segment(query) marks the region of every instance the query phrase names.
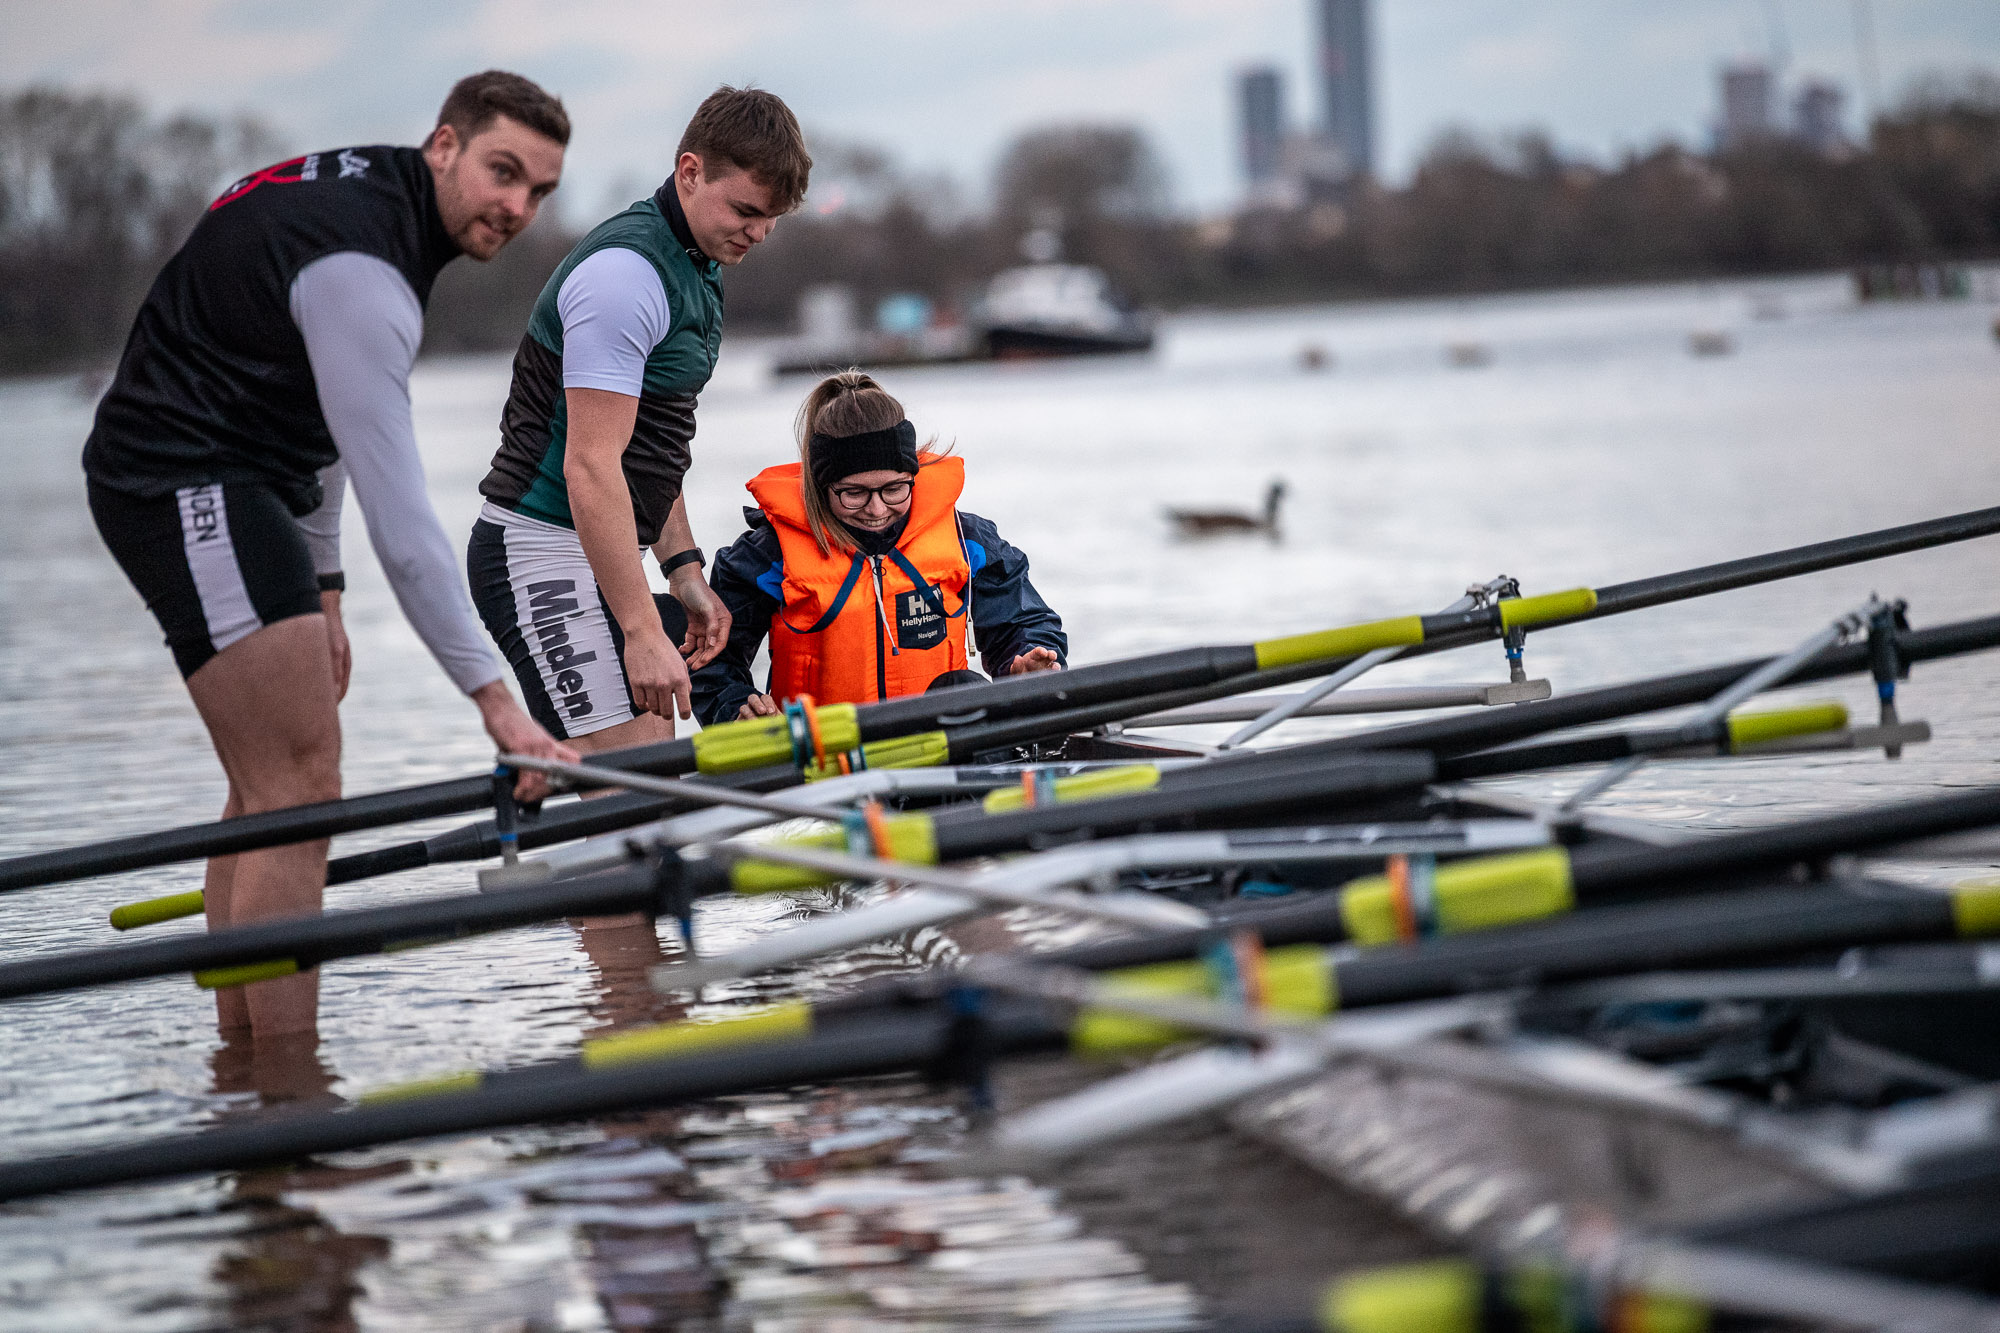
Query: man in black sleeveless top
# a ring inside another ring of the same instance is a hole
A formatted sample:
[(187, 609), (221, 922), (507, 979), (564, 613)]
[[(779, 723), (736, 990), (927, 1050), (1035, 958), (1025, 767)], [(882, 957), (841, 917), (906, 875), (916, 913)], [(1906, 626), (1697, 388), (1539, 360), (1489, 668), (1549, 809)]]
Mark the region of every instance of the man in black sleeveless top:
[[(500, 750), (573, 758), (517, 705), (473, 614), (452, 549), (428, 500), (413, 431), (407, 385), (433, 280), (461, 252), (484, 262), (524, 228), (558, 182), (570, 124), (560, 102), (526, 79), (493, 70), (459, 82), (422, 149), (367, 145), (312, 154), (247, 175), (220, 195), (148, 292), (84, 451), (90, 506), (107, 545), (160, 623), (229, 779), (228, 817), (339, 797), (339, 704), (351, 664), (340, 616), (339, 512), (351, 479), (376, 551), (404, 612), (447, 674), (475, 703)], [(325, 878), (325, 840), (211, 860), (204, 889), (210, 928), (317, 913)], [(220, 1025), (264, 1038), (315, 1030), (318, 976), (311, 972), (217, 993)]]

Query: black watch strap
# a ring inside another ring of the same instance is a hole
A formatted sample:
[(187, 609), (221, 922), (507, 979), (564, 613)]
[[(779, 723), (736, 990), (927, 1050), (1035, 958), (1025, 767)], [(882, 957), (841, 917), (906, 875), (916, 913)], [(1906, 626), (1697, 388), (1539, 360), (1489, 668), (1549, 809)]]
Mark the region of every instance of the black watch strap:
[(705, 564), (705, 556), (700, 547), (687, 549), (659, 560), (659, 567), (663, 575), (670, 575), (679, 568), (691, 564), (699, 566)]
[(318, 591), (323, 592), (333, 591), (342, 593), (346, 587), (344, 573), (336, 571), (331, 573), (322, 573), (317, 576)]

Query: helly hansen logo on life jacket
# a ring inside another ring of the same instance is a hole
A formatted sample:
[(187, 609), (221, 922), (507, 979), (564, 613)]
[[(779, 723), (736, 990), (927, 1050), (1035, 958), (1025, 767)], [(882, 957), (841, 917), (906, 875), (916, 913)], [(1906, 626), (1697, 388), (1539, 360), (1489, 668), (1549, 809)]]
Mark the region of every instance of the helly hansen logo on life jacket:
[(897, 646), (901, 649), (927, 649), (943, 643), (946, 637), (946, 619), (936, 608), (943, 605), (941, 590), (934, 584), (929, 587), (930, 601), (918, 590), (897, 594)]
[(533, 627), (554, 686), (569, 717), (574, 720), (592, 712), (591, 699), (578, 668), (597, 659), (595, 651), (579, 652), (571, 642), (566, 621), (579, 610), (579, 601), (573, 595), (577, 586), (575, 580), (551, 580), (527, 585)]

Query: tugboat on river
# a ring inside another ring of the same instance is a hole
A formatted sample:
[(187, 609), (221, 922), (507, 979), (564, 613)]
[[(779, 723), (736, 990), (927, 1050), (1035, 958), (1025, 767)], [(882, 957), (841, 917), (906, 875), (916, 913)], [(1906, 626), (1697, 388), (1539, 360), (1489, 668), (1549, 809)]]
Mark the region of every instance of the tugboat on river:
[(994, 359), (1067, 356), (1148, 351), (1155, 341), (1151, 316), (1117, 299), (1104, 272), (1092, 266), (1044, 262), (1007, 270), (995, 276), (973, 314), (973, 323), (987, 356)]
[(802, 321), (809, 332), (779, 352), (773, 367), (778, 374), (819, 374), (850, 365), (877, 369), (897, 366), (1147, 352), (1154, 344), (1153, 316), (1120, 299), (1102, 269), (1045, 260), (1002, 271), (992, 278), (962, 325), (937, 316), (923, 297), (907, 293), (886, 298), (878, 309), (875, 330), (854, 328), (852, 292), (843, 288), (815, 288), (802, 302)]

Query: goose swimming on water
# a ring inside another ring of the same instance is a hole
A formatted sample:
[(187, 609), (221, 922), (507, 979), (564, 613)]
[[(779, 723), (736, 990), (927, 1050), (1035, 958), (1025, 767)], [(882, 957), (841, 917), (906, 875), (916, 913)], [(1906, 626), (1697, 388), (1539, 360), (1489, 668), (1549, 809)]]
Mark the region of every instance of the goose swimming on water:
[(1185, 536), (1205, 536), (1238, 533), (1260, 533), (1277, 534), (1279, 506), (1287, 488), (1281, 479), (1272, 481), (1265, 495), (1262, 518), (1231, 510), (1198, 510), (1170, 508), (1165, 512), (1179, 534)]

